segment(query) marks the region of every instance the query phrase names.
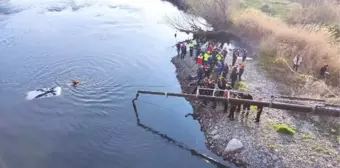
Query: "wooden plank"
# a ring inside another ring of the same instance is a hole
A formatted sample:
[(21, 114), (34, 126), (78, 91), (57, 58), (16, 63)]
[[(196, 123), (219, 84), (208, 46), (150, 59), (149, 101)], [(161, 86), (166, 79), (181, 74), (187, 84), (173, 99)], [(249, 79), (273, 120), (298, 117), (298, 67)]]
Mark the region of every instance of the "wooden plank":
[(309, 105), (310, 106), (304, 105), (292, 104), (273, 102), (264, 101), (260, 101), (244, 99), (230, 98), (214, 96), (200, 95), (181, 93), (162, 92), (146, 91), (139, 90), (138, 92), (137, 90), (137, 96), (138, 98), (138, 94), (142, 94), (161, 95), (166, 96), (181, 97), (198, 99), (202, 99), (216, 101), (220, 101), (224, 102), (226, 101), (232, 104), (247, 104), (259, 106), (268, 107), (277, 109), (288, 110), (299, 112), (307, 113), (311, 113), (319, 115), (331, 116), (336, 117), (340, 117), (340, 109), (335, 109), (327, 108), (323, 106)]
[[(297, 97), (285, 95), (278, 95), (272, 94), (274, 95), (269, 95), (269, 97), (272, 96), (279, 98), (294, 99), (298, 100), (315, 101), (324, 102), (327, 100), (321, 99), (310, 98), (304, 97)], [(230, 93), (235, 93), (252, 94), (262, 94), (262, 95), (265, 93), (252, 92), (244, 91), (234, 90), (230, 90), (229, 89)], [(205, 88), (200, 88), (200, 90), (211, 90), (211, 91), (215, 89)], [(216, 89), (216, 91), (226, 91), (228, 90)]]

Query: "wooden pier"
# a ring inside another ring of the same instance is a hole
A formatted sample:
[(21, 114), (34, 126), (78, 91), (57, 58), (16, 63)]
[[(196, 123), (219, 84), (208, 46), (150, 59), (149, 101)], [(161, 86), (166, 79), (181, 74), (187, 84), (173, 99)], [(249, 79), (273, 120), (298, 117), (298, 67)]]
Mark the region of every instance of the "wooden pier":
[[(323, 105), (316, 104), (306, 105), (295, 104), (287, 103), (275, 102), (275, 98), (281, 97), (269, 96), (271, 97), (270, 101), (266, 100), (261, 101), (237, 98), (231, 98), (231, 96), (215, 96), (215, 92), (227, 92), (228, 95), (232, 94), (243, 93), (248, 93), (246, 92), (237, 91), (229, 90), (212, 89), (202, 88), (198, 88), (196, 94), (178, 93), (163, 92), (147, 91), (141, 90), (137, 91), (136, 98), (137, 99), (140, 93), (141, 94), (160, 95), (164, 96), (181, 97), (194, 99), (198, 99), (209, 100), (214, 101), (227, 102), (231, 104), (247, 104), (251, 105), (267, 107), (277, 109), (288, 110), (297, 112), (302, 113), (308, 113), (316, 115), (331, 116), (336, 117), (340, 117), (340, 108), (334, 108)], [(206, 91), (208, 90), (213, 92), (212, 95), (201, 95), (198, 93), (202, 90)], [(308, 100), (319, 101), (324, 102), (320, 99), (312, 99), (306, 98), (292, 97), (301, 100)], [(286, 97), (281, 96), (282, 98)]]

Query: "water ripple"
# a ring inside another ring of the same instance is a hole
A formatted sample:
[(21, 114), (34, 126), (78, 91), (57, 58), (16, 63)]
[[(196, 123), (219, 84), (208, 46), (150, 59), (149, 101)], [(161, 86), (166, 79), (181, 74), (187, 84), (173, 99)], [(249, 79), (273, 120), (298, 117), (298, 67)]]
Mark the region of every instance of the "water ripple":
[[(127, 98), (124, 91), (124, 85), (118, 82), (115, 74), (119, 74), (122, 69), (122, 65), (121, 60), (116, 59), (116, 55), (111, 58), (103, 58), (99, 59), (95, 57), (81, 57), (83, 58), (70, 57), (49, 63), (33, 72), (26, 84), (29, 88), (36, 89), (35, 87), (45, 87), (50, 86), (46, 83), (54, 83), (63, 87), (63, 101), (67, 102), (75, 106), (92, 107), (107, 107), (120, 106), (115, 102), (123, 101)], [(77, 87), (70, 86), (71, 80), (78, 80), (82, 83)], [(36, 108), (38, 110), (44, 110)]]

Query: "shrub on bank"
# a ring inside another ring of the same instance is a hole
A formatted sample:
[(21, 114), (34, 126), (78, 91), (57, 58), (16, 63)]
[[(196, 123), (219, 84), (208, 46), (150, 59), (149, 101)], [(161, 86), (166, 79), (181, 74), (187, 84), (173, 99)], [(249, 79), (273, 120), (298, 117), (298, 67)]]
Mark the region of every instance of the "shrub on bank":
[(247, 91), (248, 89), (248, 87), (246, 83), (241, 81), (239, 82), (237, 82), (236, 85), (236, 89), (238, 90)]
[(339, 24), (340, 11), (340, 7), (337, 1), (335, 0), (297, 0), (298, 3), (295, 3), (291, 5), (291, 10), (290, 14), (287, 19), (288, 22), (294, 24)]
[(253, 9), (247, 9), (233, 16), (233, 22), (238, 29), (243, 35), (252, 39), (259, 39), (261, 53), (271, 57), (281, 57), (290, 63), (298, 52), (303, 58), (303, 62), (300, 68), (306, 73), (318, 74), (321, 67), (328, 63), (331, 75), (328, 80), (332, 82), (333, 85), (338, 85), (339, 81), (340, 63), (340, 58), (339, 43), (333, 38), (333, 34), (327, 29), (316, 25), (310, 26), (291, 26), (283, 22), (277, 18), (268, 16), (260, 11)]
[(284, 124), (280, 124), (275, 126), (275, 130), (280, 133), (294, 135), (296, 132), (294, 129)]

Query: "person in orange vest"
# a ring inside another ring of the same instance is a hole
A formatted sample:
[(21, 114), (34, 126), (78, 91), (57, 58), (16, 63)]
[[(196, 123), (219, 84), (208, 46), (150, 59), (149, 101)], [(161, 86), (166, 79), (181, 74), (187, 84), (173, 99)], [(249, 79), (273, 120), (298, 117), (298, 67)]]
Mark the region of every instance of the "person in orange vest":
[(197, 63), (198, 65), (202, 65), (203, 63), (203, 56), (201, 55), (200, 54), (197, 58)]
[(245, 64), (244, 63), (240, 65), (238, 76), (239, 77), (239, 81), (241, 81), (241, 76), (243, 75), (245, 68)]

